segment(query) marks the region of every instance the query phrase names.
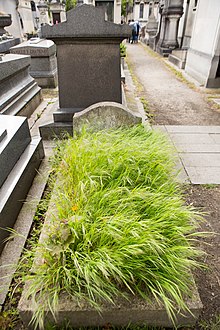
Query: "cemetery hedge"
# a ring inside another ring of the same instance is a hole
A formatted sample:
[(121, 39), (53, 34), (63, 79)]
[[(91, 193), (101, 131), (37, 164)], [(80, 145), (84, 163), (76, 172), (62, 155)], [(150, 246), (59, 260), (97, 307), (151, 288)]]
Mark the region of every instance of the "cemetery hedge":
[(80, 136), (59, 143), (53, 163), (56, 179), (51, 200), (54, 210), (51, 216), (45, 239), (36, 247), (37, 255), (41, 257), (41, 261), (28, 276), (30, 282), (28, 293), (34, 303), (35, 309), (33, 321), (43, 327), (44, 312), (49, 309), (54, 315), (58, 307), (60, 293), (65, 292), (79, 303), (85, 300), (100, 311), (100, 303), (104, 300), (114, 303), (114, 298), (128, 291), (135, 295), (139, 295), (150, 302), (153, 298), (164, 305), (170, 318), (175, 324), (175, 315), (178, 310), (186, 311), (185, 297), (190, 296), (193, 280), (190, 269), (200, 266), (197, 260), (202, 252), (196, 248), (197, 229), (202, 217), (191, 207), (185, 205), (182, 195), (181, 188), (176, 179), (175, 162), (172, 148), (163, 134), (140, 126), (89, 133), (84, 130)]

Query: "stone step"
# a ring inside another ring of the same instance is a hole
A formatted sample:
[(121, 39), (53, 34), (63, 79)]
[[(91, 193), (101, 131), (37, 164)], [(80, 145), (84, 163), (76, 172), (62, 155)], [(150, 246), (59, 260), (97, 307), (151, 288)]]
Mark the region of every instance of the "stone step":
[(0, 177), (0, 188), (20, 157), (30, 142), (31, 140), (30, 132), (29, 131), (27, 119), (24, 117), (17, 117), (4, 115), (0, 115), (0, 130), (4, 131), (4, 137), (0, 143), (0, 170), (1, 168)]
[(44, 157), (44, 152), (41, 138), (35, 137), (27, 147), (16, 164), (0, 189), (0, 253), (1, 253), (5, 245), (4, 241), (10, 234), (7, 228), (13, 228), (19, 212), (30, 188), (33, 180), (39, 167), (41, 162)]
[[(38, 94), (38, 100), (34, 101), (36, 102), (36, 106), (38, 106), (41, 101), (41, 90), (39, 86), (38, 86), (36, 82), (33, 82), (29, 87), (24, 89), (21, 94), (19, 92), (17, 96), (10, 99), (10, 103), (7, 104), (2, 111), (2, 114), (9, 115), (15, 115), (30, 116), (36, 107), (31, 108), (31, 102)], [(29, 110), (26, 109), (27, 105), (28, 105)]]
[(23, 95), (23, 93), (33, 85), (33, 80), (32, 80), (29, 78), (26, 79), (28, 80), (22, 80), (21, 82), (14, 86), (10, 86), (10, 89), (8, 89), (4, 91), (2, 87), (2, 91), (4, 92), (4, 96), (3, 98), (1, 94), (2, 100), (0, 105), (0, 109), (1, 113), (5, 113), (5, 109), (7, 109), (12, 104), (13, 104), (16, 99)]
[(1, 100), (0, 107), (0, 113), (4, 114), (13, 115), (18, 115), (30, 116), (39, 104), (41, 101), (41, 90), (29, 73), (29, 68), (31, 60), (29, 56), (25, 55), (5, 54), (0, 62), (0, 96)]

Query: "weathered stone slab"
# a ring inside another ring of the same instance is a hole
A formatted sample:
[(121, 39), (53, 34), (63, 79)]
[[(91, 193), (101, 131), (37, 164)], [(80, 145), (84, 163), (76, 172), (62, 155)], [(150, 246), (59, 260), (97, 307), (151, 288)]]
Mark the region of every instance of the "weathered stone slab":
[(209, 134), (210, 136), (213, 140), (215, 144), (215, 145), (220, 146), (220, 133), (216, 134), (209, 133), (211, 134)]
[(133, 113), (122, 105), (118, 103), (114, 102), (101, 102), (93, 105), (82, 111), (75, 114), (73, 118), (73, 129), (74, 133), (76, 132), (80, 132), (84, 125), (88, 130), (95, 131), (112, 128), (117, 128), (123, 126), (128, 126), (137, 124), (142, 122), (142, 117)]
[(185, 167), (203, 167), (204, 171), (206, 171), (206, 168), (217, 167), (219, 167), (220, 169), (220, 153), (180, 153), (180, 157)]
[(192, 184), (220, 184), (220, 126), (186, 126), (166, 125), (164, 126), (153, 126), (153, 128), (160, 129), (167, 133), (168, 136), (171, 140), (177, 150), (179, 156), (184, 169), (187, 174), (189, 179)]
[(197, 126), (191, 125), (193, 126), (187, 125), (188, 126), (178, 125), (166, 125), (164, 126), (169, 133), (194, 133), (192, 134), (199, 133), (203, 134), (208, 133), (220, 133), (220, 126)]
[(182, 133), (169, 133), (169, 134), (175, 145), (184, 144), (186, 143), (191, 144), (195, 144), (199, 142), (201, 144), (213, 144), (213, 140), (208, 133), (204, 134), (200, 133), (186, 133), (188, 134)]
[(208, 153), (206, 154), (213, 153), (220, 153), (220, 144), (200, 144), (193, 143), (195, 144), (190, 144), (186, 142), (187, 143), (178, 144), (176, 147), (177, 151), (180, 153)]
[(186, 166), (186, 170), (189, 176), (190, 180), (192, 184), (220, 184), (220, 166), (215, 167), (217, 166), (207, 167), (201, 166), (197, 165), (199, 166)]
[[(172, 327), (173, 325), (167, 314), (166, 310), (163, 305), (158, 305), (153, 298), (151, 304), (140, 298), (138, 296), (127, 293), (128, 300), (120, 298), (114, 299), (114, 305), (109, 303), (103, 303), (101, 313), (100, 313), (85, 302), (83, 302), (80, 307), (72, 298), (72, 300), (64, 294), (60, 297), (58, 310), (57, 313), (57, 324), (60, 325), (66, 320), (68, 320), (68, 324), (73, 327), (84, 327), (88, 326), (99, 327), (109, 324), (116, 326), (127, 326), (130, 324), (155, 326)], [(192, 291), (192, 299), (187, 299), (186, 303), (193, 315), (189, 312), (179, 312), (176, 316), (176, 325), (181, 326), (187, 326), (194, 325), (200, 314), (202, 309), (202, 304), (196, 286)], [(34, 329), (34, 326), (29, 324), (33, 314), (32, 304), (30, 300), (26, 300), (23, 294), (18, 306), (20, 317), (29, 330)], [(45, 311), (47, 315), (46, 320), (54, 321), (49, 311)]]

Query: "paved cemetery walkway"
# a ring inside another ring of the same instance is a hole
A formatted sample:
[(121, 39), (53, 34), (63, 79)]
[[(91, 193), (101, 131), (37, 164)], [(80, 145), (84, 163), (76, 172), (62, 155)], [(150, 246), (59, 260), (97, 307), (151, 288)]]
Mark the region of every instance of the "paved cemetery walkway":
[(178, 80), (174, 74), (167, 66), (166, 63), (172, 64), (152, 51), (149, 52), (147, 46), (140, 44), (127, 44), (128, 60), (131, 64), (132, 70), (144, 88), (146, 98), (148, 102), (155, 120), (156, 124), (163, 125), (220, 125), (220, 112), (213, 111), (206, 100), (206, 94), (201, 89), (197, 88), (193, 89), (188, 87), (184, 82)]
[(146, 45), (138, 44), (127, 44), (128, 60), (129, 66), (143, 88), (142, 96), (148, 101), (150, 111), (153, 115), (153, 120), (154, 124), (167, 133), (176, 147), (183, 165), (186, 173), (191, 183), (198, 184), (220, 184), (220, 111), (214, 108), (207, 100), (207, 94), (199, 87), (190, 88), (185, 82), (178, 80), (174, 73), (168, 68), (165, 60), (158, 55), (148, 51)]

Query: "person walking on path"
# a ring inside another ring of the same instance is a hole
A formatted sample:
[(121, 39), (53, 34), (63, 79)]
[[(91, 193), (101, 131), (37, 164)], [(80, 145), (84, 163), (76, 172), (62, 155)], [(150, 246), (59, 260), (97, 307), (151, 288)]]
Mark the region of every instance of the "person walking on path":
[(135, 43), (136, 31), (136, 26), (134, 20), (132, 19), (129, 24), (130, 27), (131, 25), (132, 30), (132, 34), (130, 39), (130, 43), (132, 44)]
[(146, 98), (153, 113), (154, 119), (156, 124), (163, 125), (220, 125), (220, 113), (213, 110), (204, 97), (204, 94), (200, 91), (190, 88), (183, 82), (177, 79), (173, 72), (168, 68), (165, 61), (156, 52), (153, 57), (150, 49), (149, 53), (147, 46), (139, 43), (134, 47), (128, 44), (127, 49), (128, 59), (132, 66), (134, 72), (144, 89)]

